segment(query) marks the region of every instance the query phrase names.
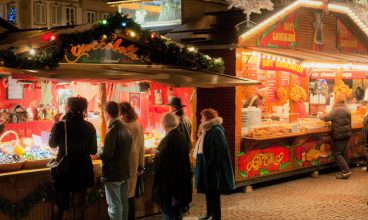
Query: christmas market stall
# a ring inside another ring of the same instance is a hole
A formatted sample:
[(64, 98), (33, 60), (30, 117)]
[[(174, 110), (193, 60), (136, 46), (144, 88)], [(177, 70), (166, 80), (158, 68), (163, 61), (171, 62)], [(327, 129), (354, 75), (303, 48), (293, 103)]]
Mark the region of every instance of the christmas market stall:
[[(367, 51), (368, 29), (349, 8), (336, 4), (305, 0), (272, 8), (269, 4), (254, 6), (255, 11), (248, 7), (244, 8), (235, 2), (231, 5), (242, 10), (221, 11), (205, 13), (202, 18), (181, 26), (170, 33), (168, 37), (194, 47), (200, 51), (211, 55), (224, 57), (227, 74), (259, 81), (261, 85), (249, 86), (240, 86), (233, 88), (209, 88), (197, 89), (197, 108), (219, 107), (220, 115), (224, 115), (224, 124), (234, 167), (237, 185), (241, 186), (302, 173), (313, 172), (335, 165), (331, 150), (330, 124), (320, 121), (318, 116), (331, 110), (336, 95), (344, 94), (352, 114), (353, 135), (350, 141), (350, 158), (360, 160), (365, 154), (361, 131), (363, 117), (366, 111), (365, 103), (367, 83), (366, 78), (368, 59)], [(209, 97), (223, 97), (220, 101)], [(261, 14), (251, 14), (256, 11)]]
[[(364, 101), (364, 91), (367, 87), (366, 76), (368, 60), (367, 49), (368, 30), (349, 8), (330, 3), (326, 4), (320, 1), (296, 1), (263, 20), (247, 30), (240, 36), (239, 41), (241, 48), (237, 49), (238, 56), (237, 65), (237, 76), (249, 77), (261, 81), (263, 86), (254, 87), (257, 91), (247, 88), (238, 87), (237, 95), (242, 97), (235, 105), (242, 107), (242, 112), (238, 112), (238, 120), (242, 122), (242, 143), (236, 151), (238, 153), (236, 178), (243, 185), (248, 185), (253, 183), (321, 169), (335, 165), (331, 149), (332, 145), (330, 132), (331, 125), (319, 119), (319, 116), (331, 110), (334, 104), (334, 97), (343, 94), (352, 113), (352, 124), (353, 132), (349, 144), (349, 158), (358, 160), (365, 156), (365, 152), (361, 130), (366, 108)], [(254, 105), (254, 99), (259, 102)]]
[[(134, 107), (145, 130), (145, 154), (146, 170), (143, 177), (145, 184), (145, 194), (137, 200), (137, 217), (157, 212), (150, 199), (150, 193), (152, 181), (152, 162), (155, 150), (161, 138), (165, 135), (160, 123), (161, 115), (171, 110), (167, 103), (174, 97), (180, 97), (186, 108), (186, 113), (195, 123), (196, 103), (196, 88), (231, 87), (239, 85), (256, 84), (256, 80), (249, 80), (224, 74), (224, 64), (221, 58), (213, 58), (176, 43), (156, 33), (143, 30), (129, 18), (118, 15), (91, 25), (40, 30), (20, 31), (10, 32), (1, 42), (0, 59), (2, 63), (1, 67), (0, 100), (1, 120), (5, 122), (5, 128), (0, 138), (0, 219), (24, 218), (29, 219), (50, 219), (52, 192), (50, 185), (50, 173), (45, 164), (56, 153), (48, 147), (48, 138), (55, 113), (64, 112), (65, 102), (68, 97), (79, 95), (88, 99), (89, 103), (87, 120), (95, 125), (98, 135), (98, 143), (102, 145), (106, 129), (106, 122), (103, 116), (103, 104), (110, 100), (130, 102)], [(107, 209), (101, 186), (97, 186), (89, 191), (87, 198), (88, 206), (88, 219), (107, 219)], [(101, 169), (99, 160), (93, 160), (96, 179), (96, 183), (100, 183)], [(71, 219), (72, 213), (67, 212), (67, 219)]]

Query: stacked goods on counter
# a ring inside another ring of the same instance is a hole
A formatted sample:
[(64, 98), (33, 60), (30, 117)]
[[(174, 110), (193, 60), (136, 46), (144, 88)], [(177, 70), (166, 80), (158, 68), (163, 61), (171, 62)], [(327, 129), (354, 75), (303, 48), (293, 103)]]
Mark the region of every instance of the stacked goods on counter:
[(286, 135), (291, 132), (290, 131), (288, 128), (281, 126), (268, 126), (266, 127), (262, 127), (256, 128), (249, 132), (248, 132), (247, 136), (249, 137), (256, 138), (263, 138), (282, 135)]
[(344, 94), (346, 98), (350, 98), (352, 95), (352, 91), (349, 87), (349, 86), (344, 83), (343, 80), (339, 80), (333, 88), (334, 94), (335, 92), (335, 97), (336, 97), (342, 94), (343, 96)]
[[(316, 132), (330, 131), (330, 123), (314, 118), (306, 118), (301, 120), (297, 123), (282, 123), (274, 121), (275, 122), (263, 122), (261, 126), (253, 129), (246, 134), (247, 137), (252, 138), (270, 138), (274, 137), (287, 136), (292, 133), (297, 134), (299, 133)], [(293, 129), (294, 126), (294, 131)]]
[(331, 127), (331, 123), (329, 122), (325, 122), (319, 119), (315, 118), (304, 118), (306, 119), (299, 120), (299, 124), (301, 132), (316, 132), (329, 130)]
[(293, 85), (290, 92), (290, 98), (291, 100), (296, 102), (303, 101), (307, 100), (307, 94), (305, 90), (301, 87), (297, 85)]

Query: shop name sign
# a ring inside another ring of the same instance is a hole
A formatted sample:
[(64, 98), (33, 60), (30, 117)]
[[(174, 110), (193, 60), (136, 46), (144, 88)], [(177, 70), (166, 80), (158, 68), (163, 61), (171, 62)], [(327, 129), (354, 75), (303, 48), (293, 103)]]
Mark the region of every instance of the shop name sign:
[(298, 25), (296, 17), (294, 13), (289, 15), (288, 15), (280, 20), (280, 21), (273, 25), (261, 35), (262, 36), (257, 39), (257, 42), (258, 46), (264, 47), (275, 48), (293, 48), (296, 46), (297, 38), (297, 33)]
[(288, 72), (301, 76), (305, 76), (305, 70), (301, 65), (288, 62), (274, 60), (272, 59), (261, 59), (260, 65), (260, 69), (264, 70), (283, 71)]
[[(337, 72), (335, 71), (312, 71), (310, 77), (311, 75), (311, 79), (328, 79), (333, 80), (336, 78)], [(365, 71), (344, 71), (342, 72), (341, 73), (341, 77), (344, 79), (365, 79), (366, 73)]]
[(117, 40), (113, 41), (107, 43), (102, 41), (102, 42), (94, 41), (88, 44), (81, 44), (73, 46), (68, 53), (66, 53), (64, 58), (67, 63), (104, 63), (102, 64), (111, 63), (139, 63), (140, 59), (137, 54), (138, 49), (133, 43), (128, 46), (122, 46), (123, 40), (118, 38)]
[(344, 23), (339, 19), (337, 21), (337, 47), (340, 51), (347, 52), (363, 53), (366, 51), (364, 47), (356, 37), (349, 31)]

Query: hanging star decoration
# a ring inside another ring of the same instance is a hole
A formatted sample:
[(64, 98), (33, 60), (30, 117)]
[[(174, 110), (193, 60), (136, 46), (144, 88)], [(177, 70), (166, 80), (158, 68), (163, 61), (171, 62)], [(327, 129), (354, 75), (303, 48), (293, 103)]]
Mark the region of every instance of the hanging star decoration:
[(261, 9), (265, 9), (271, 11), (274, 9), (273, 6), (273, 4), (271, 0), (226, 0), (229, 4), (229, 9), (233, 8), (237, 8), (242, 10), (245, 15), (246, 13), (247, 19), (247, 27), (249, 27), (250, 17), (251, 14), (254, 13), (260, 14), (262, 13)]

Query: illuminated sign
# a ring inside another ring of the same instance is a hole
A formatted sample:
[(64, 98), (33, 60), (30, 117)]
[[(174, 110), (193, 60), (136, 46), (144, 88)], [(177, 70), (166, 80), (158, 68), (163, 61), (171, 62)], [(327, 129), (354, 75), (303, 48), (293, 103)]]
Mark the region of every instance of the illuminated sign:
[[(310, 75), (311, 77), (311, 79), (327, 79), (334, 80), (336, 77), (337, 71), (336, 71), (330, 70), (332, 71), (312, 71)], [(341, 77), (344, 79), (365, 79), (366, 73), (365, 71), (342, 71), (341, 73)]]
[(277, 23), (273, 25), (267, 30), (263, 33), (263, 34), (258, 40), (258, 46), (274, 48), (293, 48), (296, 46), (297, 38), (297, 34), (296, 30), (298, 29), (298, 25), (297, 20), (295, 14), (290, 14), (282, 19)]
[(94, 41), (88, 44), (81, 44), (73, 46), (68, 53), (66, 53), (64, 58), (67, 63), (128, 63), (140, 63), (140, 59), (137, 54), (138, 49), (133, 43), (128, 46), (122, 46), (123, 40), (118, 38), (117, 40), (113, 41), (107, 43), (102, 41)]
[(264, 70), (283, 71), (289, 72), (300, 76), (306, 76), (305, 71), (303, 67), (301, 65), (289, 62), (281, 61), (270, 59), (263, 59), (262, 57), (260, 64), (260, 69)]

